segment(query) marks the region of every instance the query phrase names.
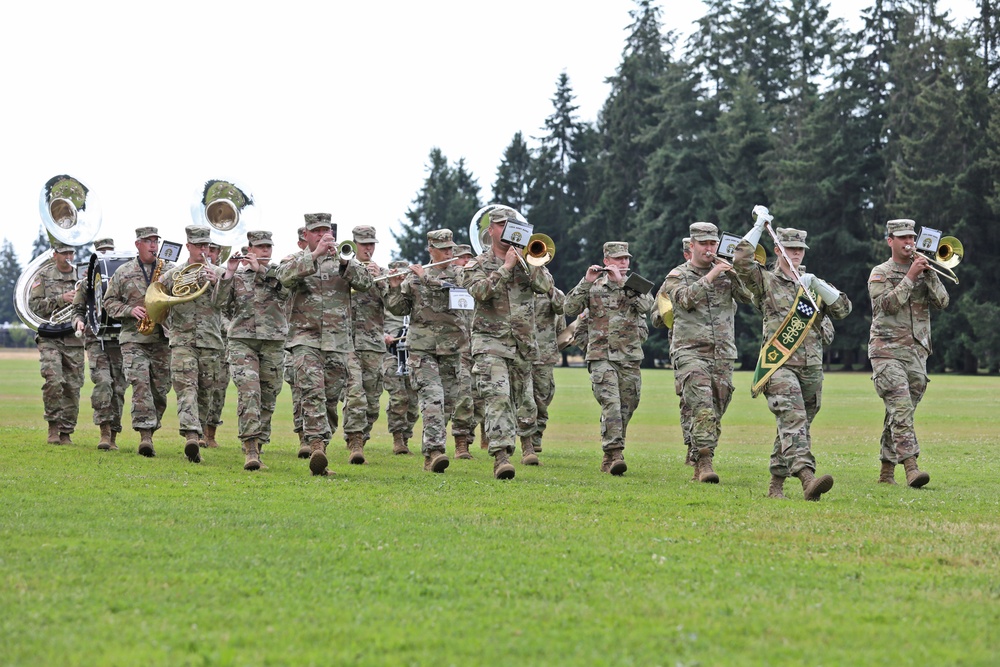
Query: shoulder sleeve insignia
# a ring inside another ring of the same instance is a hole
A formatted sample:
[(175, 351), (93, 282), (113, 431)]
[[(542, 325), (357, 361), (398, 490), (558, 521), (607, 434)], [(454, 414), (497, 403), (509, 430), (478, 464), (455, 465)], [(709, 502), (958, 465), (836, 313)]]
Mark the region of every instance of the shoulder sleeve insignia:
[(885, 274), (880, 272), (874, 272), (870, 275), (869, 282), (885, 282), (886, 278)]
[(477, 267), (479, 261), (474, 259), (466, 264), (463, 268), (464, 271), (467, 271)]
[(682, 275), (682, 272), (678, 269), (675, 268), (668, 273), (667, 277), (678, 277)]

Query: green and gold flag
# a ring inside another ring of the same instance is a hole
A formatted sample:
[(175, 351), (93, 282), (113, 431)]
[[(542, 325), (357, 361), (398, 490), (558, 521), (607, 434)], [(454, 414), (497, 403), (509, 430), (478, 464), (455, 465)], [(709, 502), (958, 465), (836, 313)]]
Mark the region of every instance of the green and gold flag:
[[(789, 359), (802, 343), (820, 312), (810, 301), (804, 290), (800, 287), (797, 293), (795, 303), (784, 320), (775, 333), (763, 346), (760, 352), (751, 389), (752, 397), (757, 398), (772, 375)], [(817, 305), (821, 305), (821, 300), (817, 295), (813, 295)]]

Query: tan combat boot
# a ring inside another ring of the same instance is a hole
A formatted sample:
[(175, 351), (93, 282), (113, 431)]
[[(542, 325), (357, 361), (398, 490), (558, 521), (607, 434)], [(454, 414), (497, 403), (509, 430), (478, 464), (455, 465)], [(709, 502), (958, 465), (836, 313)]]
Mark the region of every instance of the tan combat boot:
[(118, 431), (112, 429), (110, 437), (110, 441), (111, 445), (110, 450), (118, 450), (118, 445), (117, 447), (116, 440)]
[(474, 458), (469, 450), (469, 446), (470, 442), (468, 436), (463, 435), (455, 436), (455, 455), (456, 459), (470, 460)]
[(155, 452), (152, 439), (152, 435), (153, 431), (150, 429), (139, 429), (140, 441), (138, 449), (138, 454), (147, 457), (155, 457)]
[(878, 483), (894, 485), (896, 484), (894, 477), (895, 464), (889, 461), (881, 461), (881, 468)]
[(767, 496), (769, 498), (782, 499), (786, 498), (783, 493), (783, 486), (785, 478), (772, 474)]
[(299, 440), (299, 444), (300, 446), (297, 455), (298, 459), (309, 459), (312, 451), (309, 445), (305, 440), (304, 433), (303, 431), (298, 431), (297, 433)]
[(216, 435), (217, 425), (205, 425), (204, 442), (204, 447), (209, 448), (218, 448), (219, 444), (216, 440)]
[(57, 424), (53, 422), (49, 422), (48, 425), (47, 444), (51, 444), (56, 445), (60, 444), (60, 433), (59, 428)]
[(411, 453), (407, 446), (406, 441), (402, 435), (398, 433), (393, 433), (393, 449), (392, 451), (394, 455), (410, 455)]
[(70, 433), (66, 432), (59, 432), (59, 445), (72, 445), (73, 443), (70, 436)]
[(202, 461), (199, 449), (199, 436), (197, 431), (185, 431), (185, 440), (184, 453), (190, 462), (195, 463), (199, 463)]
[(610, 451), (611, 458), (608, 472), (614, 476), (622, 476), (627, 470), (627, 465), (624, 459), (622, 449), (614, 449)]
[(322, 440), (318, 439), (309, 443), (311, 453), (309, 459), (309, 468), (313, 476), (331, 476), (335, 473), (327, 469), (328, 462), (325, 451), (325, 446)]
[(252, 471), (260, 469), (261, 465), (259, 457), (258, 441), (254, 438), (248, 438), (243, 444), (243, 448), (245, 455), (245, 459), (244, 470)]
[(100, 439), (97, 448), (100, 450), (111, 450), (111, 424), (107, 422), (100, 424)]
[(501, 480), (508, 480), (515, 478), (515, 469), (509, 460), (509, 456), (505, 450), (501, 450), (495, 454), (494, 469), (494, 478)]
[(602, 473), (610, 474), (610, 468), (612, 460), (612, 455), (610, 451), (605, 451), (603, 455), (602, 461), (600, 469)]
[(803, 468), (796, 475), (800, 480), (802, 484), (804, 497), (806, 501), (819, 501), (822, 494), (826, 493), (833, 487), (834, 481), (831, 475), (824, 475), (818, 478), (815, 477), (813, 471), (807, 468)]
[(539, 464), (539, 459), (534, 450), (531, 435), (527, 436), (523, 436), (520, 438), (522, 453), (521, 465), (538, 466)]
[(913, 488), (919, 488), (927, 484), (930, 480), (929, 474), (918, 469), (916, 456), (913, 456), (902, 461), (906, 475), (906, 479), (907, 485)]
[(356, 465), (361, 465), (366, 463), (363, 451), (364, 434), (361, 432), (347, 434), (347, 447), (350, 452), (348, 463)]
[(436, 473), (443, 473), (450, 463), (449, 459), (444, 452), (434, 450), (425, 456), (424, 471), (428, 471)]
[(698, 475), (698, 480), (703, 483), (719, 483), (720, 479), (713, 469), (713, 461), (714, 453), (712, 448), (700, 448), (698, 454), (699, 458), (696, 462), (696, 471)]
[(542, 453), (542, 434), (537, 432), (532, 436), (532, 445), (534, 450), (536, 454)]

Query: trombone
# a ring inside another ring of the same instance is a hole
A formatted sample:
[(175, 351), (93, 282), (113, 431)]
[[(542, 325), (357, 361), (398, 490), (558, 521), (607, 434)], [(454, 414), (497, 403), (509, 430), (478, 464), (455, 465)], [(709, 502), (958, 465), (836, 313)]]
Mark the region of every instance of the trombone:
[(928, 268), (958, 285), (959, 279), (952, 269), (960, 263), (964, 256), (964, 248), (962, 244), (956, 237), (946, 236), (941, 239), (935, 252), (922, 251), (914, 246), (903, 246), (909, 249), (913, 249), (929, 260)]

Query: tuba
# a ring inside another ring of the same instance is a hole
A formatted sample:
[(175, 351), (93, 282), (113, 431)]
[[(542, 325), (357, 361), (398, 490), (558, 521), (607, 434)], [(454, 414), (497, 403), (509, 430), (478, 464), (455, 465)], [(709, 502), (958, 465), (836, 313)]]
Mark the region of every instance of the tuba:
[(247, 187), (234, 181), (213, 179), (206, 182), (200, 191), (195, 194), (190, 210), (193, 223), (200, 226), (209, 226), (211, 241), (224, 248), (218, 262), (224, 263), (229, 256), (232, 246), (245, 243), (247, 227), (256, 227), (259, 215), (254, 198)]
[[(82, 180), (66, 174), (62, 174), (49, 179), (42, 187), (39, 197), (39, 209), (41, 220), (51, 242), (59, 241), (77, 247), (89, 244), (98, 234), (102, 218), (102, 208), (99, 200)], [(31, 261), (16, 281), (14, 293), (15, 310), (19, 318), (27, 327), (48, 336), (60, 336), (72, 330), (73, 306), (69, 304), (50, 316), (44, 317), (32, 311), (29, 305), (30, 290), (38, 274), (52, 264), (54, 251), (49, 249)]]

